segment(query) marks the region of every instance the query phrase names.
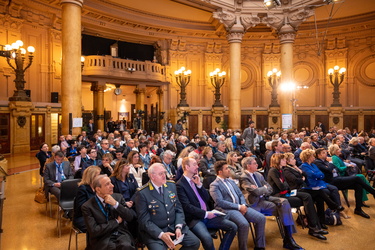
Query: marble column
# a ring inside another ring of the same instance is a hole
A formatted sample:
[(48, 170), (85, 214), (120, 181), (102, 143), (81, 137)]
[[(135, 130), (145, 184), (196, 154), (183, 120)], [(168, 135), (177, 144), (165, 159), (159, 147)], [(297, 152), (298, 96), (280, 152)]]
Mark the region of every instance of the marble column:
[(97, 105), (96, 109), (97, 117), (97, 128), (103, 131), (104, 131), (105, 127), (105, 123), (104, 104), (104, 91), (106, 88), (106, 86), (105, 85), (101, 85), (99, 84), (97, 88)]
[(230, 57), (230, 77), (229, 100), (229, 128), (234, 130), (237, 129), (241, 129), (241, 46), (242, 38), (244, 34), (239, 32), (232, 32), (227, 35), (227, 38), (229, 43)]
[[(82, 110), (81, 77), (81, 16), (83, 0), (61, 0), (62, 10), (62, 68), (61, 91), (62, 101), (61, 99), (62, 107), (62, 134), (69, 134), (69, 114), (72, 114), (72, 118), (82, 118)], [(78, 135), (81, 131), (81, 127), (72, 128), (72, 135)]]
[[(159, 115), (159, 132), (161, 132), (163, 128), (165, 119), (165, 115), (164, 102), (164, 92), (161, 87), (157, 90), (158, 98), (159, 106), (158, 104), (159, 111), (158, 109)], [(163, 119), (161, 119), (161, 112), (164, 112)]]
[[(295, 29), (291, 26), (289, 24), (285, 24), (280, 28), (279, 33), (281, 57), (281, 84), (287, 84), (293, 82), (293, 46), (295, 38)], [(292, 125), (296, 119), (293, 108), (293, 102), (295, 89), (286, 89), (281, 91), (283, 92), (279, 95), (280, 97), (280, 108), (281, 114), (292, 114)], [(283, 128), (286, 127), (282, 123)]]

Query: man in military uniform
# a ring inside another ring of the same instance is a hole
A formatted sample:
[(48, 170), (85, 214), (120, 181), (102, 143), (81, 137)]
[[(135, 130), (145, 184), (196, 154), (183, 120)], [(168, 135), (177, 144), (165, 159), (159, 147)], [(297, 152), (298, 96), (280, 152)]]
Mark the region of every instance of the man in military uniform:
[(181, 244), (183, 249), (187, 249), (191, 250), (198, 249), (200, 245), (200, 241), (188, 228), (185, 223), (183, 210), (177, 196), (176, 187), (173, 181), (166, 181), (166, 171), (162, 164), (156, 163), (149, 167), (148, 172), (150, 181), (136, 192), (136, 209), (138, 216), (139, 227), (142, 237), (142, 241), (147, 245), (148, 249), (159, 250), (164, 250), (175, 247), (173, 240), (178, 239), (183, 236)]

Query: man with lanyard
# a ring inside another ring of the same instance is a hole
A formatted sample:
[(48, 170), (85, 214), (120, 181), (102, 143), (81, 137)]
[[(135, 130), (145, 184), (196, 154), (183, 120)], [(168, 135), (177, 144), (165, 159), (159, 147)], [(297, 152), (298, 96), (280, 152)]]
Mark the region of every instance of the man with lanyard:
[(176, 169), (172, 162), (174, 155), (173, 151), (167, 150), (166, 151), (162, 153), (162, 158), (163, 164), (167, 173), (166, 172), (168, 180), (173, 180), (175, 177), (176, 173)]
[(46, 164), (46, 167), (44, 171), (44, 179), (45, 189), (46, 193), (50, 192), (52, 194), (59, 200), (60, 196), (60, 192), (61, 182), (67, 179), (73, 178), (73, 174), (72, 170), (68, 161), (63, 161), (64, 157), (65, 157), (63, 152), (61, 151), (57, 151), (54, 156), (54, 162), (53, 162)]
[(113, 186), (109, 178), (105, 175), (99, 175), (93, 180), (93, 185), (96, 195), (87, 201), (82, 207), (82, 211), (87, 229), (87, 234), (88, 244), (87, 249), (98, 250), (106, 249), (110, 250), (114, 249), (119, 250), (127, 250), (136, 249), (135, 246), (134, 241), (128, 229), (126, 222), (130, 222), (135, 216), (135, 212), (127, 207), (126, 203), (122, 195), (118, 193), (113, 193)]
[(103, 139), (100, 143), (101, 149), (98, 149), (97, 152), (97, 159), (101, 160), (103, 155), (107, 153), (110, 153), (109, 148), (109, 141), (107, 139)]

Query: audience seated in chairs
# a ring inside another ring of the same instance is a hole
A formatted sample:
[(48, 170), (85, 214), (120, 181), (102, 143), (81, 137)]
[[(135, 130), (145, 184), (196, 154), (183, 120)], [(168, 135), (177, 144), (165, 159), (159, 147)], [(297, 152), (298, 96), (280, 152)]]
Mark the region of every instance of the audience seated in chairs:
[(215, 209), (227, 214), (227, 218), (235, 223), (238, 228), (238, 242), (240, 250), (247, 250), (248, 236), (250, 227), (249, 223), (254, 223), (255, 231), (255, 244), (254, 249), (256, 250), (265, 249), (265, 224), (266, 220), (264, 215), (249, 207), (247, 207), (245, 199), (241, 191), (233, 180), (229, 179), (231, 174), (227, 164), (225, 161), (217, 161), (214, 166), (217, 176), (216, 180), (210, 184), (210, 194), (215, 203)]
[(79, 187), (78, 186), (78, 191), (74, 201), (74, 208), (73, 225), (81, 231), (85, 233), (86, 231), (86, 226), (84, 222), (84, 218), (83, 217), (81, 208), (83, 204), (91, 198), (95, 196), (95, 192), (93, 186), (93, 182), (96, 176), (97, 177), (100, 173), (100, 168), (96, 166), (89, 166), (85, 171), (82, 177), (82, 179), (80, 183), (78, 183)]
[(48, 158), (50, 158), (52, 155), (50, 151), (47, 143), (42, 143), (40, 147), (40, 151), (37, 153), (35, 157), (39, 160), (40, 166), (39, 174), (43, 177), (43, 173), (45, 164)]
[(286, 198), (292, 207), (299, 207), (303, 205), (305, 209), (306, 215), (308, 220), (309, 234), (310, 235), (319, 239), (326, 240), (325, 234), (329, 233), (322, 229), (315, 209), (314, 202), (310, 194), (306, 193), (307, 192), (296, 191), (294, 196), (290, 195), (291, 189), (289, 185), (286, 180), (284, 173), (284, 169), (287, 165), (286, 158), (283, 154), (276, 153), (271, 156), (271, 168), (268, 175), (268, 182), (271, 186), (273, 190), (272, 195), (279, 197)]
[(243, 169), (240, 163), (239, 164), (239, 159), (243, 157), (237, 155), (237, 152), (233, 151), (230, 151), (227, 156), (226, 161), (231, 172), (231, 177), (235, 182), (238, 186), (239, 182), (239, 180), (241, 176), (243, 173)]
[(135, 151), (131, 151), (128, 155), (127, 160), (129, 164), (130, 168), (130, 173), (134, 176), (136, 181), (137, 181), (138, 187), (141, 187), (142, 185), (142, 174), (147, 171), (144, 169), (144, 165), (141, 159), (140, 158), (139, 152)]
[(89, 159), (82, 161), (82, 158), (81, 161), (82, 172), (88, 167), (93, 165), (96, 166), (100, 166), (101, 164), (101, 160), (98, 160), (97, 157), (97, 150), (93, 148), (89, 148), (87, 151), (87, 154)]
[(108, 177), (112, 175), (114, 166), (111, 165), (112, 160), (113, 162), (113, 157), (111, 153), (107, 153), (103, 155), (102, 154), (101, 164), (99, 166), (101, 170), (101, 174), (106, 174)]
[(275, 215), (279, 217), (284, 227), (285, 235), (283, 241), (283, 247), (289, 249), (298, 250), (303, 248), (296, 243), (292, 236), (296, 231), (290, 205), (286, 199), (279, 197), (270, 196), (272, 192), (272, 188), (264, 179), (263, 175), (257, 172), (258, 165), (254, 157), (247, 157), (242, 160), (242, 165), (244, 168), (244, 172), (241, 176), (240, 181), (240, 186), (246, 200), (250, 207), (267, 216)]

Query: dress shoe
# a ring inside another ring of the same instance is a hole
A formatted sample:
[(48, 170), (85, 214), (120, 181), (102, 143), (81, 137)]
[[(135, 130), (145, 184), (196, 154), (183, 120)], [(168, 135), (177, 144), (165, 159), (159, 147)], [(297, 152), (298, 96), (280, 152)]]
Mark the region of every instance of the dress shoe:
[(371, 207), (363, 202), (362, 205), (362, 207), (370, 208)]
[(323, 235), (315, 232), (314, 230), (310, 229), (309, 230), (308, 234), (319, 239), (323, 240), (327, 240), (327, 238)]
[(254, 247), (254, 250), (265, 250), (265, 248), (261, 247)]
[(285, 248), (291, 250), (304, 250), (304, 248), (303, 248), (296, 243), (293, 238), (289, 238), (289, 239), (284, 238), (283, 244), (283, 248)]
[(343, 206), (339, 206), (335, 209), (340, 212), (344, 210), (345, 208)]
[(371, 217), (367, 214), (361, 209), (359, 210), (355, 209), (354, 212), (354, 214), (356, 214), (368, 219)]
[(329, 234), (329, 232), (325, 230), (322, 229), (314, 231), (315, 233), (322, 234), (322, 235)]
[(321, 224), (321, 228), (324, 229), (328, 229), (328, 226), (325, 224)]

